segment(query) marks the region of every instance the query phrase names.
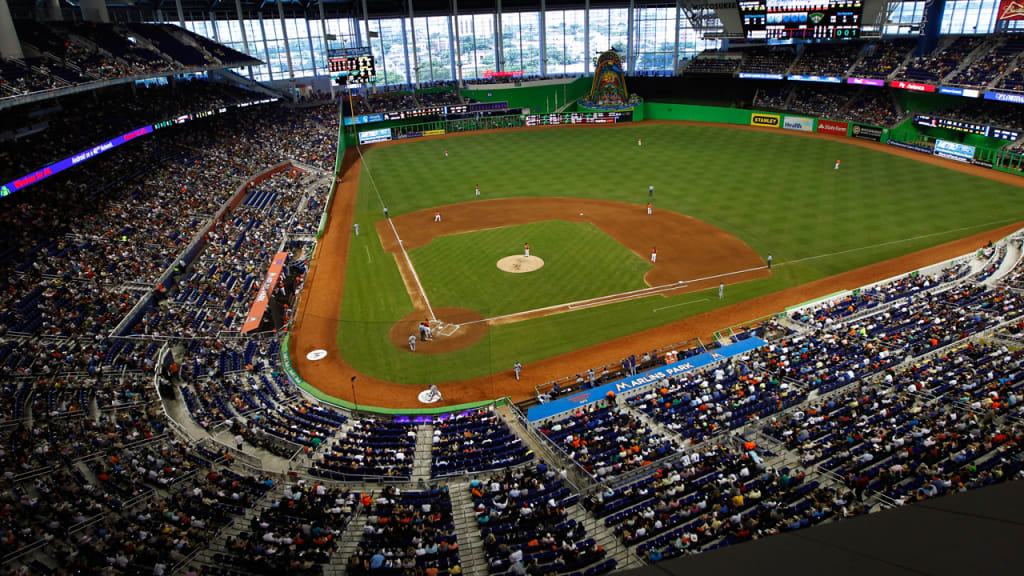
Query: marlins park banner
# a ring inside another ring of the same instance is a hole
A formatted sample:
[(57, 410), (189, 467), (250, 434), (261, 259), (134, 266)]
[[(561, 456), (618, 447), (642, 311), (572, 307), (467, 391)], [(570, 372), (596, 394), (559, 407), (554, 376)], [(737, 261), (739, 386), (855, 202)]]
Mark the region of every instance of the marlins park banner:
[(811, 118), (790, 116), (784, 116), (783, 129), (811, 132), (813, 131), (813, 121)]
[(781, 123), (781, 117), (777, 115), (758, 113), (751, 113), (750, 125), (755, 126), (778, 128)]
[(269, 302), (269, 297), (281, 276), (281, 272), (283, 268), (288, 255), (288, 252), (279, 252), (274, 257), (259, 291), (242, 328), (241, 333), (249, 332), (258, 328), (260, 324), (265, 311)]

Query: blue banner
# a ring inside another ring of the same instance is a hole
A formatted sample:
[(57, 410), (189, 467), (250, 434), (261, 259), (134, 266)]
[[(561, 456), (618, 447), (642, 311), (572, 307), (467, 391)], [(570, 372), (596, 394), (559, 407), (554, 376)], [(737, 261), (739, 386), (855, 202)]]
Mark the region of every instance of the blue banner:
[(767, 345), (765, 341), (757, 337), (751, 337), (733, 344), (683, 360), (668, 364), (632, 377), (622, 379), (543, 404), (530, 408), (527, 415), (528, 421), (535, 422), (570, 411), (580, 406), (606, 398), (609, 392), (621, 393), (657, 383), (664, 379), (697, 369), (727, 358), (743, 354), (757, 348)]
[(1024, 94), (997, 92), (984, 92), (984, 98), (986, 99), (1020, 104), (1024, 104)]
[(361, 115), (353, 117), (344, 117), (344, 125), (347, 126), (380, 122), (385, 120), (384, 114), (372, 114), (370, 115)]
[(800, 75), (790, 75), (786, 78), (791, 81), (819, 82), (824, 83), (833, 83), (838, 84), (842, 83), (842, 77), (822, 76), (818, 76), (810, 75), (812, 76)]
[(972, 98), (978, 98), (980, 95), (980, 91), (976, 89), (959, 88), (940, 86), (937, 91), (941, 94), (953, 95)]
[(148, 125), (122, 135), (84, 151), (49, 165), (39, 170), (8, 183), (0, 187), (0, 197), (5, 197), (28, 186), (58, 173), (72, 166), (108, 151), (135, 138), (149, 134), (153, 132), (153, 125)]
[(783, 74), (761, 73), (739, 73), (739, 78), (744, 79), (752, 79), (775, 80), (783, 80)]

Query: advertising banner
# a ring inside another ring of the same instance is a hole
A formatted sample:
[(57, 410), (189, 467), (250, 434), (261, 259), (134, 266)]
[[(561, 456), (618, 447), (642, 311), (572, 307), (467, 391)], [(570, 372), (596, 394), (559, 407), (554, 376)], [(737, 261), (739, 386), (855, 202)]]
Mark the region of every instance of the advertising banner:
[(931, 147), (923, 144), (899, 142), (900, 141), (889, 140), (887, 144), (897, 147), (923, 153), (932, 154), (933, 151)]
[(527, 413), (527, 418), (531, 423), (560, 414), (599, 400), (605, 399), (610, 392), (618, 394), (655, 384), (672, 377), (707, 366), (724, 359), (743, 354), (766, 345), (765, 341), (758, 337), (754, 336), (723, 347), (653, 369), (638, 375), (618, 380), (586, 390), (530, 408)]
[(1024, 104), (1024, 94), (997, 92), (984, 92), (984, 99), (1021, 104)]
[(776, 128), (780, 126), (781, 118), (779, 115), (756, 113), (751, 113), (750, 125), (754, 126), (771, 127)]
[(346, 126), (357, 125), (369, 123), (381, 122), (385, 120), (385, 116), (382, 114), (374, 114), (370, 115), (361, 115), (353, 117), (344, 117), (344, 124)]
[(967, 163), (972, 163), (976, 147), (943, 140), (935, 140), (934, 155), (949, 159)]
[(976, 89), (958, 88), (941, 86), (937, 91), (941, 94), (953, 95), (972, 98), (978, 98), (980, 95), (980, 91)]
[(828, 76), (802, 75), (790, 75), (786, 78), (791, 81), (818, 82), (839, 84), (843, 82), (841, 77)]
[(784, 116), (783, 129), (811, 132), (813, 131), (813, 121), (811, 118), (790, 116)]
[(900, 81), (892, 81), (890, 84), (891, 87), (901, 89), (920, 92), (927, 92), (929, 93), (937, 91), (935, 85), (928, 84)]
[(1020, 0), (1002, 0), (1000, 3), (997, 14), (998, 14), (997, 19), (1001, 21), (1024, 20), (1024, 3)]
[(365, 144), (388, 141), (392, 139), (392, 131), (389, 127), (384, 129), (372, 130), (359, 132), (359, 145)]
[(274, 257), (263, 282), (247, 316), (241, 331), (243, 333), (249, 332), (258, 328), (260, 324), (265, 311), (269, 302), (269, 297), (280, 278), (282, 270), (288, 255), (288, 252), (279, 252)]
[(843, 136), (847, 134), (849, 124), (845, 122), (839, 122), (827, 120), (818, 120), (817, 132)]
[(878, 79), (861, 78), (853, 77), (847, 77), (847, 83), (849, 84), (869, 86), (878, 86), (880, 87), (885, 85), (884, 80)]
[(883, 128), (874, 126), (861, 124), (853, 124), (851, 134), (852, 137), (871, 141), (880, 142), (883, 134)]
[(783, 74), (765, 73), (739, 73), (738, 77), (742, 79), (752, 79), (775, 80), (783, 80)]
[(440, 135), (446, 134), (445, 129), (436, 129), (432, 130), (427, 130), (423, 132), (423, 136), (427, 136)]

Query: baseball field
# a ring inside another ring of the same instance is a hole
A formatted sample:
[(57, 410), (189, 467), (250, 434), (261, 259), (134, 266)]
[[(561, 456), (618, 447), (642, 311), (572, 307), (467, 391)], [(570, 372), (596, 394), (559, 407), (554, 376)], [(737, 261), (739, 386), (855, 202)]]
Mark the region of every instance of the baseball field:
[[(599, 127), (512, 130), (376, 145), (349, 152), (343, 179), (350, 195), (338, 195), (331, 209), (329, 231), (344, 248), (344, 262), (316, 263), (295, 330), (295, 358), (319, 347), (340, 355), (349, 373), (367, 380), (415, 385), (477, 379), (480, 397), (502, 396), (505, 374), (517, 359), (531, 372), (531, 365), (572, 352), (975, 235), (1024, 221), (1024, 189), (1012, 182), (982, 178), (945, 163), (929, 162), (839, 138), (810, 137), (786, 132), (688, 124), (651, 122)], [(529, 273), (506, 272), (496, 266), (502, 257), (521, 256), (525, 242), (545, 265)], [(410, 352), (406, 341), (423, 319), (429, 321), (436, 337)], [(309, 319), (336, 327), (332, 343), (303, 332)], [(340, 309), (316, 305), (330, 287), (341, 290)], [(624, 355), (634, 351), (628, 339), (618, 341)], [(310, 382), (325, 375), (314, 365)], [(361, 235), (352, 235), (351, 223), (360, 223)], [(658, 260), (651, 264), (650, 253), (657, 246)]]

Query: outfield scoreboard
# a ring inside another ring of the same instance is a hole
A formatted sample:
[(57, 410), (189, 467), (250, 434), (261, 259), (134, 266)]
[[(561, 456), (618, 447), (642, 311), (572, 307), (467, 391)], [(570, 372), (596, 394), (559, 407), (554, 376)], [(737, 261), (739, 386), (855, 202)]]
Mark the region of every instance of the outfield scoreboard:
[(372, 55), (358, 55), (356, 56), (349, 55), (345, 56), (328, 56), (328, 68), (331, 76), (342, 76), (346, 77), (348, 82), (357, 83), (364, 83), (373, 81), (376, 77), (375, 64), (374, 59)]
[(583, 112), (543, 114), (527, 115), (525, 120), (526, 126), (564, 125), (577, 124), (608, 124), (632, 120), (632, 111), (623, 111), (621, 112)]
[(793, 38), (816, 39), (830, 39), (859, 38), (863, 12), (862, 0), (740, 0), (737, 4), (741, 16), (744, 35), (749, 39), (789, 39)]
[(958, 120), (942, 118), (928, 115), (915, 115), (913, 122), (915, 125), (935, 128), (943, 128), (955, 131), (1006, 140), (1013, 141), (1017, 140), (1020, 136), (1020, 132), (1013, 130), (987, 125), (971, 123)]

